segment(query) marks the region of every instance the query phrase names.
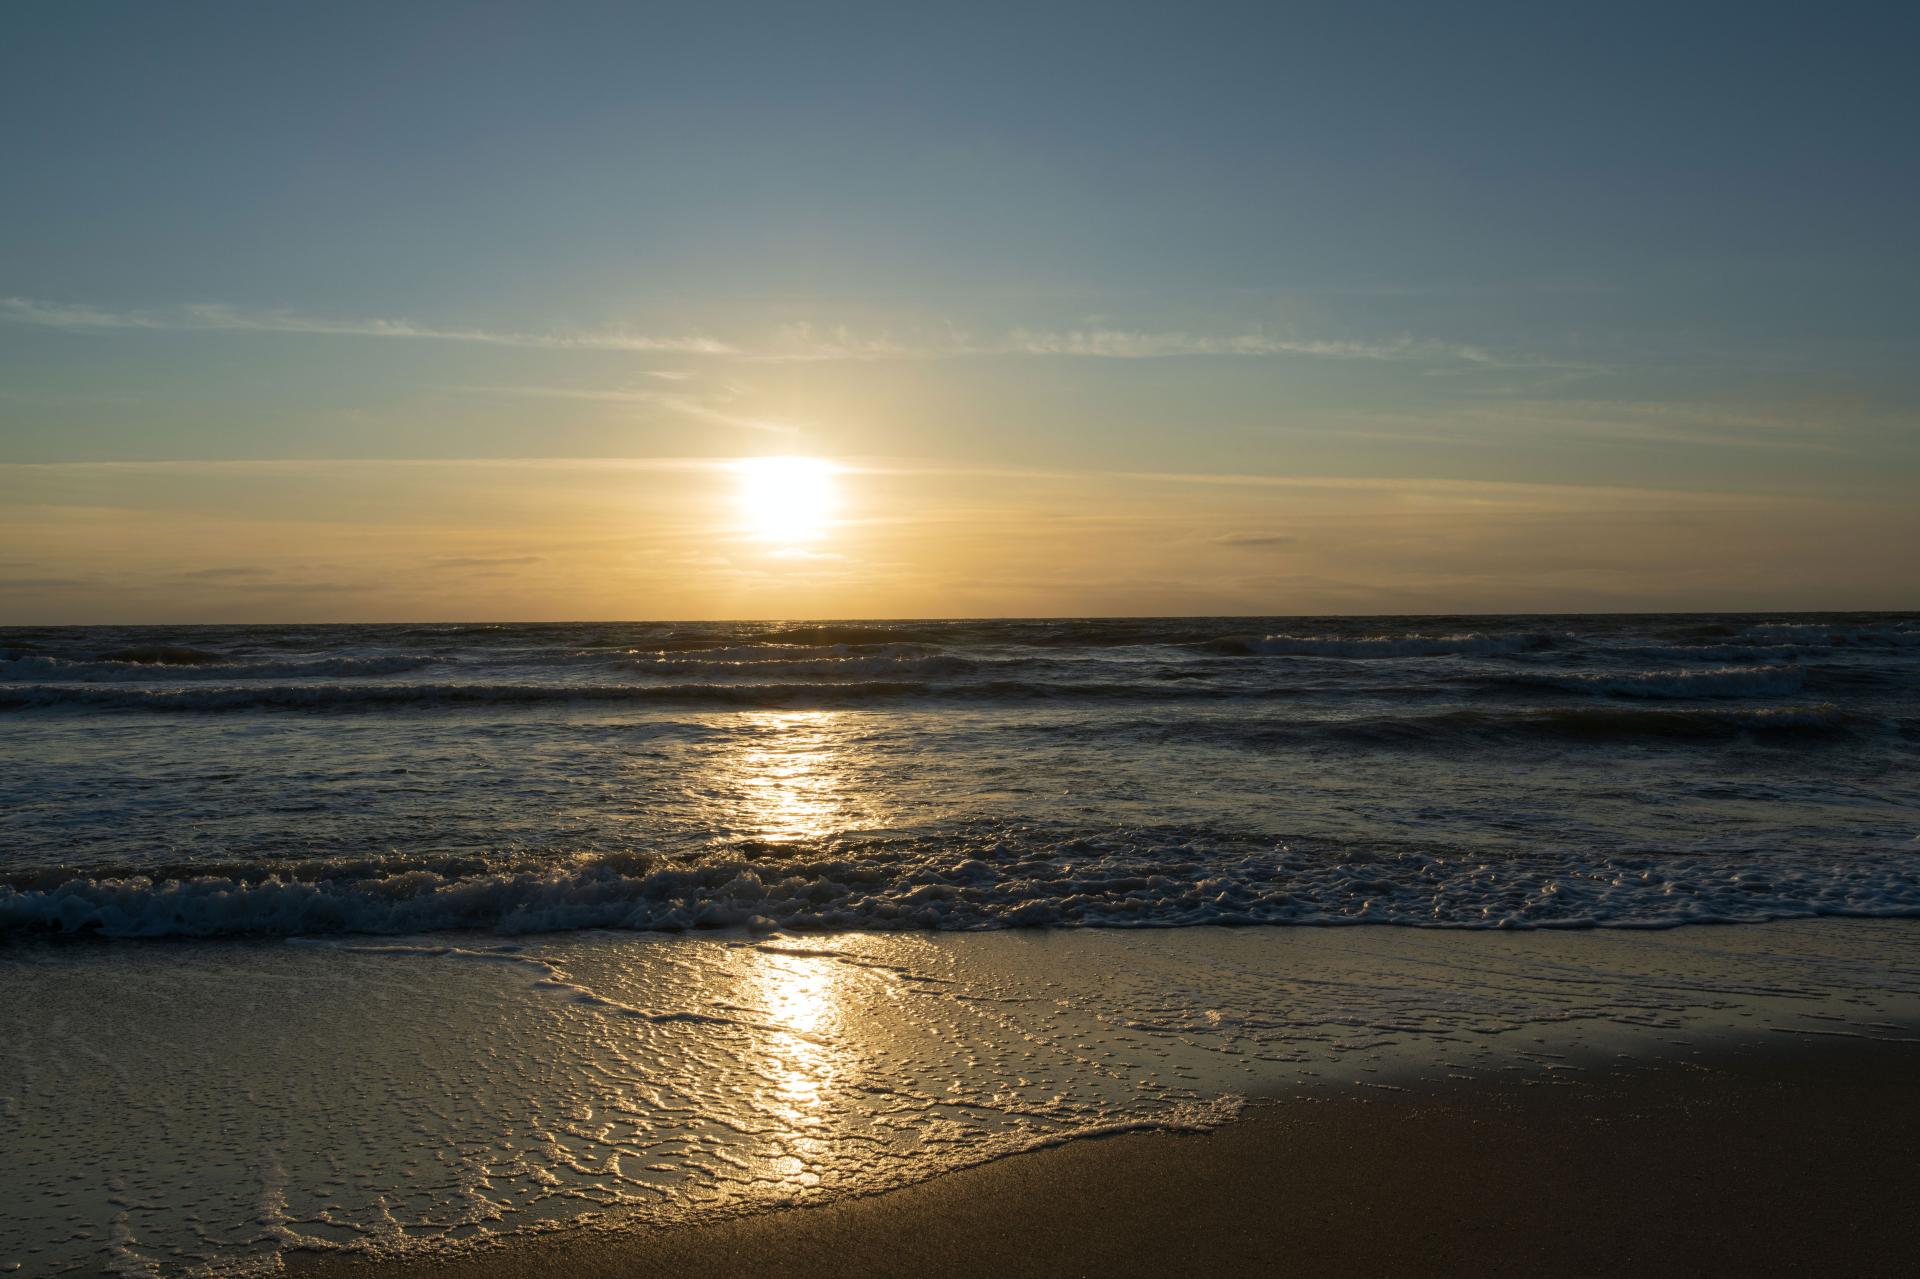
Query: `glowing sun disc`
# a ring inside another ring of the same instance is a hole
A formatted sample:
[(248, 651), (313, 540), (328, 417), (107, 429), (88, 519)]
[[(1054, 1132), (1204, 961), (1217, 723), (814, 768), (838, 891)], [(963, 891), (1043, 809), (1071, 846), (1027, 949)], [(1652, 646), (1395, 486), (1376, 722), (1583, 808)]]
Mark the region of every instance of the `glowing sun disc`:
[(835, 467), (821, 459), (802, 457), (765, 457), (740, 460), (735, 466), (739, 484), (738, 501), (744, 527), (753, 535), (767, 541), (792, 543), (817, 539), (824, 533), (837, 505)]

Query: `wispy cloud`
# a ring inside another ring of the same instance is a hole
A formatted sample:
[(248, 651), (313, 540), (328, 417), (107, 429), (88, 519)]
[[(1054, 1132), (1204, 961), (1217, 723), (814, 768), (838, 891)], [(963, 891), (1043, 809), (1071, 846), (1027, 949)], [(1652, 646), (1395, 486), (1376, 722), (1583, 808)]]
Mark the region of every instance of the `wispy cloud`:
[[(841, 474), (980, 481), (994, 490), (1027, 483), (1051, 486), (1142, 484), (1380, 496), (1397, 504), (1396, 510), (1418, 512), (1421, 503), (1437, 500), (1492, 510), (1520, 506), (1557, 509), (1817, 509), (1826, 499), (1793, 491), (1689, 488), (1593, 483), (1430, 477), (1404, 474), (1346, 475), (982, 467), (901, 458), (848, 457), (835, 460)], [(387, 458), (175, 459), (0, 462), (0, 480), (12, 475), (186, 473), (249, 475), (279, 473), (353, 473), (384, 468), (601, 474), (612, 472), (728, 473), (740, 464), (737, 456), (523, 456), (486, 458)]]
[(720, 425), (782, 436), (795, 436), (801, 434), (800, 428), (786, 423), (739, 415), (682, 397), (661, 397), (658, 402), (664, 407), (686, 416)]
[(1790, 407), (1762, 412), (1704, 404), (1583, 400), (1506, 400), (1492, 406), (1452, 407), (1424, 414), (1348, 413), (1312, 430), (1350, 438), (1397, 440), (1429, 444), (1504, 445), (1516, 436), (1600, 439), (1653, 446), (1697, 445), (1721, 448), (1830, 453), (1846, 451), (1823, 412)]
[(437, 570), (458, 570), (495, 569), (528, 566), (544, 562), (545, 557), (538, 555), (519, 555), (515, 556), (461, 556), (440, 558), (430, 562), (428, 567)]
[(1675, 507), (1718, 509), (1758, 509), (1811, 508), (1821, 505), (1820, 499), (1790, 494), (1596, 484), (1395, 476), (1335, 476), (1166, 472), (1107, 472), (1115, 479), (1185, 485), (1382, 494), (1400, 503), (1440, 500), (1488, 510), (1525, 507), (1546, 511), (1581, 509), (1671, 509)]
[[(0, 320), (71, 331), (162, 331), (260, 333), (402, 339), (552, 350), (590, 350), (701, 356), (766, 362), (924, 360), (1010, 357), (1130, 360), (1206, 357), (1296, 357), (1403, 362), (1458, 369), (1539, 368), (1537, 361), (1499, 356), (1478, 346), (1405, 336), (1384, 340), (1340, 340), (1253, 331), (1216, 334), (1107, 327), (1052, 329), (1021, 327), (978, 334), (949, 326), (896, 334), (805, 322), (780, 326), (759, 342), (728, 342), (702, 335), (646, 334), (623, 328), (541, 332), (436, 326), (397, 318), (323, 318), (286, 310), (254, 310), (216, 303), (145, 309), (121, 309), (10, 297), (0, 298)], [(673, 382), (691, 376), (683, 370), (661, 370), (648, 375)]]
[(29, 475), (67, 471), (82, 473), (266, 473), (349, 472), (366, 469), (394, 468), (499, 470), (707, 472), (726, 471), (739, 463), (736, 457), (515, 456), (511, 457), (432, 457), (250, 458), (112, 459), (44, 461), (0, 461), (0, 477), (15, 471)]
[(22, 578), (0, 579), (0, 590), (59, 590), (83, 588), (90, 584), (85, 580), (74, 578), (37, 577), (35, 578)]
[(1216, 544), (1230, 547), (1259, 549), (1294, 545), (1300, 540), (1293, 535), (1285, 534), (1257, 532), (1241, 532), (1221, 535), (1211, 539)]
[(798, 324), (781, 327), (767, 351), (742, 351), (746, 358), (798, 361), (921, 359), (997, 357), (1053, 357), (1120, 360), (1137, 360), (1193, 357), (1315, 357), (1332, 359), (1464, 364), (1492, 368), (1524, 366), (1531, 362), (1504, 359), (1476, 346), (1405, 337), (1384, 341), (1323, 340), (1271, 334), (1261, 331), (1219, 334), (1098, 327), (1066, 329), (1017, 328), (995, 333), (977, 334), (951, 328), (905, 336), (863, 333), (843, 327)]
[(734, 413), (722, 405), (718, 406), (682, 394), (642, 389), (604, 389), (509, 385), (505, 386), (453, 386), (445, 389), (464, 394), (511, 396), (653, 406), (704, 422), (774, 435), (791, 436), (800, 434), (800, 428), (786, 423)]
[(245, 579), (270, 576), (272, 571), (266, 568), (253, 566), (228, 566), (207, 568), (180, 572), (177, 576), (186, 579), (212, 581)]
[(815, 551), (799, 547), (786, 547), (768, 552), (769, 558), (793, 561), (826, 563), (831, 562), (844, 562), (846, 557), (837, 553)]
[(1005, 350), (1016, 354), (1077, 356), (1113, 359), (1146, 359), (1191, 356), (1310, 356), (1338, 359), (1376, 360), (1455, 361), (1484, 365), (1500, 363), (1492, 355), (1477, 347), (1405, 338), (1387, 342), (1307, 340), (1272, 336), (1258, 332), (1224, 336), (1212, 336), (1178, 332), (1144, 332), (1108, 329), (1057, 331), (1016, 330), (1008, 335)]
[(402, 319), (324, 319), (286, 311), (253, 311), (220, 304), (198, 304), (158, 310), (114, 310), (84, 305), (43, 302), (19, 297), (0, 298), (0, 319), (57, 329), (288, 333), (309, 335), (408, 339), (542, 349), (604, 350), (720, 356), (738, 353), (727, 344), (702, 336), (656, 336), (617, 329), (559, 333), (533, 333), (429, 326)]

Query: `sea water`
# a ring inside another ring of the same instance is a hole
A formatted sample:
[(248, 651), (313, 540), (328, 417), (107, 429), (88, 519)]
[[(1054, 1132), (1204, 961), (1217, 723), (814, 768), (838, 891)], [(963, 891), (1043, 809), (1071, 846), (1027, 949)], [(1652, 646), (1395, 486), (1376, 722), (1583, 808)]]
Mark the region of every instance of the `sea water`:
[(587, 1219), (663, 1224), (877, 1189), (1088, 1133), (1216, 1125), (1247, 1095), (1528, 1069), (1556, 1079), (1624, 1053), (1677, 1053), (1720, 1033), (1910, 1036), (1920, 1016), (1920, 906), (1920, 618), (1874, 617), (1423, 618), (799, 624), (38, 629), (0, 633), (0, 1203), (0, 1274), (270, 1274), (290, 1248), (414, 1254)]
[(1627, 926), (1920, 911), (1920, 617), (1878, 616), (1144, 620), (701, 625), (344, 626), (18, 630), (0, 634), (0, 930), (150, 937), (756, 926), (819, 930), (1370, 922), (1460, 927)]

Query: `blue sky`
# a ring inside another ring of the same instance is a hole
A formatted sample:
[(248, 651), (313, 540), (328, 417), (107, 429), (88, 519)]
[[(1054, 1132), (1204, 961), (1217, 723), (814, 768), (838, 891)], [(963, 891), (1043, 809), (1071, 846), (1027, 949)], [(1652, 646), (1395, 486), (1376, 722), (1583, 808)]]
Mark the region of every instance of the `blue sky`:
[[(725, 610), (972, 611), (1303, 611), (1429, 608), (1913, 606), (1912, 516), (1920, 397), (1916, 13), (1910, 6), (1604, 5), (923, 6), (27, 3), (10, 6), (0, 56), (0, 137), (11, 193), (0, 216), (0, 519), (0, 619), (162, 616), (573, 615), (576, 603), (622, 615)], [(382, 560), (364, 547), (366, 478), (317, 465), (394, 463), (378, 486), (418, 481), (420, 461), (652, 459), (654, 481), (766, 451), (832, 457), (847, 471), (846, 535), (816, 560), (769, 566), (733, 544), (723, 519), (636, 487), (637, 523), (583, 530), (531, 508), (510, 528), (463, 514), (456, 480), (411, 495)], [(1718, 552), (1746, 559), (1714, 577), (1661, 561), (1652, 515), (1722, 521)], [(295, 535), (242, 464), (312, 462), (314, 517)], [(1351, 530), (1420, 515), (1445, 553), (1368, 554)], [(1238, 493), (1349, 493), (1337, 511), (1271, 497), (1222, 510), (1212, 480), (1127, 481), (1141, 474), (1239, 478)], [(1487, 524), (1521, 485), (1544, 512), (1590, 512), (1584, 531)], [(526, 571), (479, 584), (429, 580), (433, 562), (518, 559)], [(607, 548), (629, 545), (650, 577), (623, 589)], [(919, 519), (920, 540), (879, 549), (870, 530)], [(265, 563), (225, 563), (218, 545), (281, 545)], [(989, 509), (954, 476), (1003, 475)], [(704, 528), (709, 563), (666, 567)]]

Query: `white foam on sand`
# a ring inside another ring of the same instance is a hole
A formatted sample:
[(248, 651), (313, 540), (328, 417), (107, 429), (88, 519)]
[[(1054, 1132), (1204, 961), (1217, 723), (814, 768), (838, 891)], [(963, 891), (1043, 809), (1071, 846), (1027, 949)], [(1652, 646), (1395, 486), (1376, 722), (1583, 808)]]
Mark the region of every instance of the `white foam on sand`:
[(1821, 922), (1653, 933), (1442, 933), (1405, 929), (1222, 929), (666, 937), (584, 932), (511, 941), (472, 934), (140, 945), (22, 940), (0, 951), (0, 1203), (0, 1263), (38, 1274), (70, 1267), (146, 1274), (271, 1272), (287, 1248), (345, 1248), (381, 1255), (466, 1247), (500, 1234), (604, 1217), (665, 1223), (883, 1189), (989, 1159), (1098, 1133), (1211, 1127), (1233, 1116), (1241, 1096), (1316, 1086), (1568, 1064), (1567, 1055), (1631, 1045), (1663, 1049), (1725, 1027), (1888, 1036), (1920, 1019), (1920, 926), (1900, 921)]

